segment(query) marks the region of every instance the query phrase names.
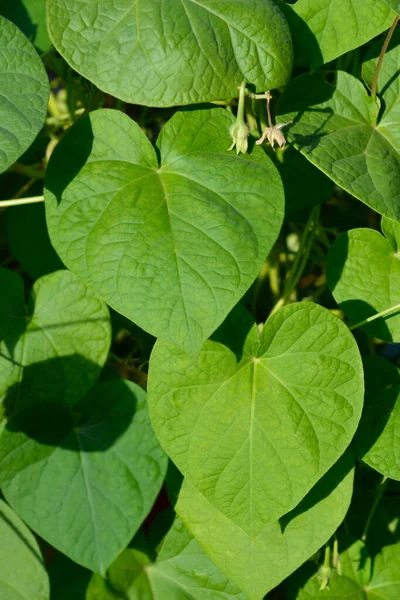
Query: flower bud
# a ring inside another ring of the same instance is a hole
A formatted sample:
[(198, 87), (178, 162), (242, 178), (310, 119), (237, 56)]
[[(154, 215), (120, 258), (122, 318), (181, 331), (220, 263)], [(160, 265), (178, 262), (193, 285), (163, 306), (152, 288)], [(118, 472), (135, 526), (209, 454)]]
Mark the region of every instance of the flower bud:
[(230, 126), (229, 132), (231, 136), (233, 141), (232, 145), (228, 149), (228, 151), (232, 150), (236, 145), (236, 152), (237, 154), (241, 153), (245, 154), (248, 148), (248, 144), (249, 128), (245, 123), (238, 120)]

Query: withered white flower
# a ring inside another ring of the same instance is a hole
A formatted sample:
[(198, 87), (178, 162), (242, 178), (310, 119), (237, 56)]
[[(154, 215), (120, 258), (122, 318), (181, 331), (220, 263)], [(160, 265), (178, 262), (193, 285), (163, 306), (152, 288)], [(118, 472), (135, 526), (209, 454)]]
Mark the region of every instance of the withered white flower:
[(270, 110), (270, 102), (272, 98), (270, 91), (267, 91), (266, 94), (267, 103), (268, 125), (264, 130), (261, 137), (256, 141), (256, 144), (260, 145), (267, 139), (273, 149), (276, 142), (278, 144), (279, 148), (283, 148), (286, 144), (286, 140), (281, 130), (284, 126), (285, 127), (293, 122), (292, 121), (284, 123), (273, 125)]
[(292, 121), (286, 123), (274, 125), (271, 127), (266, 127), (263, 132), (262, 136), (256, 141), (256, 144), (260, 145), (267, 139), (273, 149), (276, 142), (278, 144), (279, 148), (283, 148), (286, 144), (286, 140), (281, 130), (284, 127), (292, 123)]

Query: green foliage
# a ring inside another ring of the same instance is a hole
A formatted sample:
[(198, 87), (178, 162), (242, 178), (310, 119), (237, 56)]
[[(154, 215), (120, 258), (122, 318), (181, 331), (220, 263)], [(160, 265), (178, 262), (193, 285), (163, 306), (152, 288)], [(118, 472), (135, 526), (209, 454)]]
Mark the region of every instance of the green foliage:
[(224, 572), (243, 589), (251, 600), (256, 600), (262, 597), (290, 574), (307, 559), (311, 557), (332, 534), (343, 520), (349, 506), (352, 492), (353, 480), (352, 461), (350, 457), (345, 455), (320, 481), (293, 511), (288, 513), (280, 520), (265, 526), (257, 535), (251, 536), (229, 520), (200, 494), (186, 479), (176, 507), (178, 514), (215, 563)]
[(286, 83), (290, 75), (292, 59), (292, 47), (289, 28), (275, 0), (253, 0), (249, 3), (227, 0), (169, 0), (167, 7), (161, 0), (115, 3), (108, 0), (48, 0), (48, 17), (49, 33), (56, 48), (73, 67), (103, 90), (125, 101), (152, 106), (169, 106), (221, 99), (236, 95), (238, 87), (243, 79), (250, 80), (260, 89), (276, 88)]
[[(400, 263), (398, 253), (398, 245), (400, 241), (400, 224), (386, 219), (382, 219), (382, 228), (385, 234), (387, 225), (389, 234), (385, 237), (378, 232), (370, 229), (358, 229), (352, 230), (339, 236), (328, 252), (327, 261), (327, 280), (332, 293), (344, 312), (353, 323), (358, 323), (388, 308), (397, 304), (400, 297)], [(396, 313), (389, 318), (382, 317), (364, 326), (364, 330), (371, 335), (387, 341), (400, 341), (400, 317)]]
[(286, 307), (268, 320), (259, 339), (250, 315), (238, 310), (226, 320), (221, 331), (203, 346), (198, 359), (194, 360), (183, 351), (158, 340), (152, 354), (149, 373), (149, 402), (153, 426), (162, 445), (184, 476), (233, 524), (238, 525), (249, 537), (256, 537), (266, 524), (276, 520), (293, 508), (336, 461), (348, 445), (357, 427), (362, 407), (362, 369), (357, 347), (350, 333), (336, 317), (317, 305), (309, 303)]
[(14, 22), (35, 46), (40, 52), (44, 52), (48, 50), (51, 44), (47, 31), (46, 22), (46, 2), (43, 0), (13, 0), (11, 3), (4, 0), (1, 4), (1, 15)]
[[(198, 351), (201, 345), (216, 329), (254, 280), (279, 233), (283, 216), (283, 193), (279, 175), (271, 162), (260, 149), (248, 160), (226, 152), (229, 142), (228, 130), (234, 119), (224, 110), (178, 113), (167, 124), (157, 144), (161, 158), (159, 166), (156, 153), (139, 127), (124, 115), (115, 111), (96, 111), (73, 127), (54, 152), (46, 177), (46, 208), (50, 237), (63, 262), (97, 290), (111, 306), (154, 335), (173, 342), (179, 338), (181, 346), (193, 352)], [(110, 234), (110, 228), (116, 230), (116, 237)], [(96, 250), (100, 244), (104, 250), (100, 253)]]
[(0, 537), (1, 541), (0, 558), (0, 595), (8, 600), (22, 600), (26, 598), (35, 598), (35, 600), (49, 600), (49, 583), (42, 556), (37, 542), (34, 536), (26, 526), (4, 501), (0, 500)]
[(2, 74), (0, 84), (0, 121), (2, 125), (0, 131), (0, 174), (8, 169), (30, 146), (44, 124), (49, 93), (49, 87), (45, 70), (42, 63), (33, 46), (20, 30), (12, 23), (0, 15), (0, 69)]
[(399, 3), (395, 0), (16, 0), (0, 3), (0, 598), (6, 600), (222, 600), (397, 599), (399, 595), (400, 497), (400, 66)]
[(296, 61), (301, 64), (310, 65), (313, 70), (362, 45), (389, 28), (394, 18), (394, 14), (384, 2), (373, 0), (298, 0), (291, 9), (285, 11), (292, 27)]
[(88, 288), (69, 271), (57, 271), (38, 280), (33, 287), (27, 308), (24, 301), (23, 282), (18, 275), (8, 270), (0, 269), (0, 285), (3, 290), (10, 286), (13, 291), (12, 296), (3, 295), (0, 310), (7, 318), (8, 328), (3, 334), (0, 346), (0, 394), (3, 418), (30, 404), (51, 401), (72, 405), (79, 401), (96, 380), (105, 362), (109, 349), (111, 336), (108, 309), (98, 296)]
[(96, 385), (72, 413), (54, 402), (44, 404), (22, 411), (8, 423), (0, 441), (0, 481), (7, 500), (36, 532), (77, 562), (99, 573), (103, 573), (129, 542), (148, 513), (158, 493), (166, 471), (166, 458), (159, 446), (152, 431), (145, 402), (145, 392), (135, 384), (116, 380)]
[(336, 72), (336, 81), (334, 85), (326, 81), (327, 74), (323, 71), (319, 71), (313, 75), (300, 75), (289, 84), (279, 104), (278, 111), (282, 120), (295, 119), (295, 123), (290, 130), (289, 138), (304, 156), (330, 177), (336, 183), (379, 213), (393, 219), (400, 219), (400, 149), (394, 136), (389, 137), (381, 119), (378, 124), (378, 107), (358, 79), (342, 71)]
[(372, 570), (367, 548), (361, 542), (357, 541), (341, 555), (342, 574), (334, 573), (329, 580), (329, 589), (319, 590), (320, 582), (316, 577), (309, 580), (297, 596), (297, 600), (310, 600), (316, 598), (326, 598), (330, 599), (347, 598), (354, 600), (395, 600), (399, 593), (399, 585), (398, 576), (400, 565), (400, 544), (388, 546), (375, 558)]
[(248, 600), (246, 596), (225, 576), (221, 573), (180, 520), (176, 518), (160, 549), (154, 564), (146, 553), (134, 547), (126, 549), (109, 569), (106, 580), (94, 575), (86, 593), (86, 600), (96, 600), (100, 598), (107, 600), (118, 600), (122, 595), (131, 599), (154, 600)]

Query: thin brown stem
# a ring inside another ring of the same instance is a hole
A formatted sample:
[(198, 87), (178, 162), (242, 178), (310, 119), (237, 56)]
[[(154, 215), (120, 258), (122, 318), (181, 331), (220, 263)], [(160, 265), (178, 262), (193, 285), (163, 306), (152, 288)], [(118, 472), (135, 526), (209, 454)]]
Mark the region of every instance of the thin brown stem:
[(379, 56), (376, 67), (372, 83), (371, 92), (371, 96), (374, 101), (376, 99), (377, 91), (377, 86), (379, 74), (385, 54), (393, 34), (395, 30), (399, 20), (399, 16), (396, 16), (388, 33)]

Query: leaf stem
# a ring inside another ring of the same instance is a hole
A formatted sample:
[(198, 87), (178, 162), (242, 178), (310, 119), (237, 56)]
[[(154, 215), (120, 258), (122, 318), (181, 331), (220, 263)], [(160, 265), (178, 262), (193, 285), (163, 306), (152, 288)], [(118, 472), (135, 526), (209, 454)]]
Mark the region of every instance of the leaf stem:
[(37, 197), (32, 197), (19, 199), (15, 199), (0, 201), (0, 209), (3, 208), (28, 204), (43, 202), (44, 200), (44, 196), (35, 196)]
[(400, 310), (400, 304), (397, 304), (368, 318), (354, 325), (349, 327), (350, 332), (351, 331), (355, 329), (359, 328), (377, 319), (385, 316), (388, 315), (393, 312)]
[(379, 485), (373, 504), (367, 518), (361, 538), (362, 541), (365, 542), (367, 537), (370, 526), (374, 515), (381, 499), (386, 487), (387, 482), (387, 478), (385, 475)]
[(372, 83), (371, 92), (371, 96), (374, 101), (376, 100), (377, 90), (377, 86), (379, 74), (382, 64), (386, 51), (399, 20), (399, 16), (396, 16), (388, 33), (379, 56), (376, 67)]

